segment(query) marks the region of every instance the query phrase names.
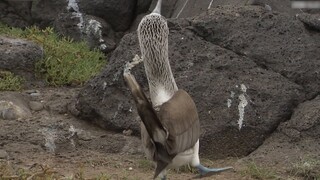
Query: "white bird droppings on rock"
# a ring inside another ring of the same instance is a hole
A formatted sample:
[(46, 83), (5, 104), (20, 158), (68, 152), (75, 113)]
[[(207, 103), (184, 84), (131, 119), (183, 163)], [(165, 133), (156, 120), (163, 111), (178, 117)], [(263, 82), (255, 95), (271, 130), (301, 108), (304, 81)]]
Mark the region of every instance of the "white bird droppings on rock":
[(227, 101), (227, 107), (230, 108), (232, 104), (232, 100), (234, 97), (235, 94), (232, 90), (230, 93), (230, 97)]
[(240, 101), (238, 107), (239, 113), (238, 126), (239, 124), (239, 129), (240, 131), (243, 125), (245, 110), (245, 108), (248, 104), (248, 102), (245, 96), (246, 90), (247, 92), (247, 87), (243, 84), (241, 84), (240, 89), (241, 87), (242, 94), (239, 95), (239, 99)]

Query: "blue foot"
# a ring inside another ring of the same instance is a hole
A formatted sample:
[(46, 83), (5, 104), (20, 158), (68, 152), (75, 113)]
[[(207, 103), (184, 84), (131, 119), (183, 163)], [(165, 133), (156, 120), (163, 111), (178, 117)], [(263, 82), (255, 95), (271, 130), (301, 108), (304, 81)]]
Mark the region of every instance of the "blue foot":
[(200, 174), (199, 177), (206, 177), (222, 172), (228, 170), (233, 169), (233, 167), (215, 168), (208, 168), (200, 164), (197, 166), (196, 167), (199, 171)]
[(166, 175), (162, 177), (161, 180), (166, 180), (166, 178), (167, 180)]

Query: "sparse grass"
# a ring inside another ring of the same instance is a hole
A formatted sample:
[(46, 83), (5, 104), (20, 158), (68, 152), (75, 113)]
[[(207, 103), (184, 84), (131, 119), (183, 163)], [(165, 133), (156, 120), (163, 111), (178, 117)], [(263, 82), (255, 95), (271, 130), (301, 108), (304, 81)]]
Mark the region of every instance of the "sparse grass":
[(112, 177), (106, 174), (102, 173), (94, 180), (111, 180), (112, 178)]
[(8, 71), (1, 71), (0, 69), (0, 91), (16, 91), (21, 90), (23, 81), (24, 81), (22, 77), (15, 75), (12, 73)]
[(87, 81), (101, 71), (106, 62), (104, 54), (98, 50), (90, 50), (89, 46), (84, 42), (74, 42), (72, 39), (61, 37), (54, 32), (52, 28), (47, 28), (43, 30), (36, 27), (27, 28), (23, 30), (6, 26), (0, 23), (0, 35), (4, 35), (12, 37), (28, 39), (37, 43), (43, 47), (45, 54), (43, 59), (39, 60), (36, 64), (36, 71), (39, 76), (43, 77), (49, 84), (54, 86), (69, 85), (80, 85)]
[(12, 166), (9, 162), (5, 162), (1, 163), (0, 161), (0, 179), (7, 180), (15, 179), (24, 180), (49, 180), (58, 179), (59, 177), (57, 173), (55, 171), (48, 167), (43, 166), (39, 166), (38, 165), (37, 170), (33, 171), (30, 170), (28, 171), (24, 169), (20, 169), (14, 170)]
[(143, 170), (154, 170), (154, 166), (153, 162), (147, 159), (141, 159), (137, 160), (138, 162), (138, 168), (142, 169)]
[[(50, 167), (44, 166), (37, 164), (33, 167), (29, 169), (14, 169), (12, 164), (8, 162), (0, 162), (0, 180), (11, 180), (15, 179), (24, 180), (56, 180), (60, 179), (67, 180), (109, 180), (114, 179), (112, 176), (102, 173), (96, 176), (97, 177), (89, 178), (89, 179), (84, 177), (84, 168), (80, 167), (76, 173), (70, 177), (66, 177), (61, 175)], [(129, 176), (125, 175), (122, 179), (125, 179)]]
[(291, 175), (303, 177), (304, 179), (311, 180), (320, 180), (320, 159), (318, 158), (302, 158), (300, 162), (293, 164), (291, 169), (289, 172)]
[(240, 173), (244, 176), (250, 176), (252, 178), (260, 180), (275, 179), (273, 180), (280, 179), (276, 174), (275, 172), (267, 168), (259, 166), (254, 162), (250, 162), (246, 165), (248, 166)]

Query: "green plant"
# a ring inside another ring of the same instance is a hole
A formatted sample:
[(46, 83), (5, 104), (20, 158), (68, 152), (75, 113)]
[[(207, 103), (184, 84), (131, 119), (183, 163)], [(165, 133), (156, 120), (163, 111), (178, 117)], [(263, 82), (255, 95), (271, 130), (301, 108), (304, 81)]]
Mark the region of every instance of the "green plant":
[(22, 84), (24, 80), (19, 76), (17, 76), (12, 73), (8, 71), (1, 71), (0, 69), (0, 91), (16, 91), (21, 89), (22, 88)]
[(40, 29), (34, 26), (24, 30), (8, 27), (0, 23), (0, 33), (9, 36), (28, 39), (37, 43), (44, 48), (44, 58), (40, 60), (36, 63), (36, 74), (44, 78), (49, 84), (54, 86), (69, 85), (80, 85), (84, 83), (101, 71), (102, 68), (106, 63), (104, 54), (98, 50), (90, 50), (89, 46), (84, 42), (74, 42), (71, 38), (61, 37), (55, 33), (52, 28), (48, 27), (45, 29)]
[(22, 29), (18, 28), (9, 27), (6, 25), (0, 22), (0, 33), (1, 35), (5, 35), (13, 37), (20, 37), (24, 36), (23, 34), (25, 33)]
[(242, 175), (247, 176), (247, 175), (251, 177), (252, 178), (261, 180), (272, 179), (279, 179), (274, 171), (271, 170), (257, 165), (257, 164), (253, 162), (249, 162), (247, 165), (247, 167), (241, 173)]

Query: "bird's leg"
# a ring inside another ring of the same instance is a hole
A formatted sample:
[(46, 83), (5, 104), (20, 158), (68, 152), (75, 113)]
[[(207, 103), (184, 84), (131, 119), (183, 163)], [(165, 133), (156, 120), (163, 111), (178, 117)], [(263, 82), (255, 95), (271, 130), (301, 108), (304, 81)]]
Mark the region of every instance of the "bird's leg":
[(162, 180), (166, 180), (167, 179), (165, 174), (161, 179)]
[(216, 168), (208, 168), (200, 164), (196, 166), (195, 166), (199, 171), (200, 174), (199, 177), (205, 177), (213, 175), (217, 173), (218, 173), (228, 170), (233, 169), (233, 167)]
[(167, 180), (167, 170), (165, 169), (159, 174), (158, 178), (159, 176), (160, 180)]

